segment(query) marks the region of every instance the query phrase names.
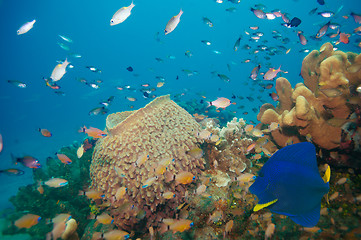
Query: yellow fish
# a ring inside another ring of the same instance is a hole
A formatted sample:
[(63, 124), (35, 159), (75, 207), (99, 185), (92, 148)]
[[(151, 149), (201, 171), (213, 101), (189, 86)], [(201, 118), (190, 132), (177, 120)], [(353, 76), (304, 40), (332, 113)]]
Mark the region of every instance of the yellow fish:
[(195, 181), (195, 177), (192, 173), (184, 171), (185, 172), (181, 172), (176, 175), (175, 180), (177, 184), (188, 184), (192, 182), (194, 179)]
[(122, 187), (118, 188), (118, 189), (115, 195), (115, 198), (118, 200), (122, 199), (126, 193), (127, 189), (126, 187)]
[(114, 221), (114, 219), (108, 214), (104, 212), (105, 213), (101, 213), (103, 214), (97, 216), (96, 219), (98, 222), (106, 225), (108, 224), (112, 224)]

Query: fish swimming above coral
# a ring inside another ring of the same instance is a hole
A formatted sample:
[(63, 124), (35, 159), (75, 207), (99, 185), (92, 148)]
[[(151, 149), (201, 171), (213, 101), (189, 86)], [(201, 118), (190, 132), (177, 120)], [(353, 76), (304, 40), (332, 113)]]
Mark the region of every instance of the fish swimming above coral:
[(329, 190), (330, 169), (328, 168), (324, 177), (322, 179), (318, 170), (316, 158), (316, 153), (314, 145), (308, 142), (294, 144), (283, 148), (278, 151), (267, 161), (259, 172), (256, 180), (249, 189), (251, 193), (257, 195), (259, 201), (253, 210), (256, 211), (268, 207), (272, 212), (288, 216), (296, 223), (306, 227), (314, 227), (318, 222), (320, 217), (321, 199)]

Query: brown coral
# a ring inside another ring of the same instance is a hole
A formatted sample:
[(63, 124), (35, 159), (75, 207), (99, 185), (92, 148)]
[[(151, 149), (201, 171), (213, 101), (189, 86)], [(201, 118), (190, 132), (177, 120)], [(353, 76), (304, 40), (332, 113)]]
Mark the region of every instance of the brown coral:
[(320, 51), (314, 50), (303, 60), (301, 73), (304, 80), (304, 85), (299, 82), (293, 90), (286, 78), (278, 78), (276, 82), (276, 89), (279, 96), (279, 103), (277, 107), (273, 108), (268, 105), (263, 106), (258, 116), (258, 120), (265, 124), (270, 124), (274, 122), (280, 123), (280, 129), (271, 133), (273, 140), (280, 146), (285, 146), (288, 139), (292, 139), (293, 143), (304, 141), (306, 137), (310, 139), (320, 147), (326, 149), (332, 149), (340, 146), (341, 138), (341, 126), (330, 125), (330, 120), (336, 119), (339, 122), (346, 121), (351, 112), (349, 104), (351, 103), (350, 78), (353, 85), (361, 83), (361, 57), (352, 53), (344, 53), (340, 51), (334, 51), (333, 47), (330, 43), (326, 43), (321, 47)]
[[(186, 190), (184, 186), (173, 181), (175, 175), (182, 171), (187, 171), (197, 175), (204, 166), (204, 160), (187, 152), (197, 147), (195, 133), (200, 131), (199, 124), (184, 109), (180, 107), (167, 96), (157, 98), (143, 108), (136, 111), (123, 114), (110, 114), (107, 124), (109, 135), (103, 139), (99, 139), (95, 147), (91, 167), (92, 188), (105, 192), (106, 198), (112, 200), (111, 213), (115, 219), (114, 223), (125, 229), (130, 229), (142, 219), (148, 227), (154, 222), (158, 221), (162, 218), (173, 217), (175, 209), (180, 203), (185, 194)], [(155, 169), (163, 159), (175, 159), (168, 165), (165, 174), (156, 174)], [(124, 186), (128, 189), (123, 199), (115, 199), (114, 196), (118, 188)], [(142, 166), (136, 166), (137, 159), (146, 153), (149, 157)], [(176, 193), (174, 198), (169, 200), (162, 198), (162, 194), (168, 191)], [(154, 182), (148, 186), (144, 186), (145, 182), (152, 178), (156, 178)]]

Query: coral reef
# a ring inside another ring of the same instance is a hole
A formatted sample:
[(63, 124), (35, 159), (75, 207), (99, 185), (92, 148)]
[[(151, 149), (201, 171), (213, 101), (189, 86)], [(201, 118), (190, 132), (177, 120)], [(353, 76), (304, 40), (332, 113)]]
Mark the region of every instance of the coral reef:
[[(176, 207), (181, 203), (186, 191), (184, 185), (172, 180), (182, 172), (189, 172), (195, 175), (199, 174), (204, 167), (204, 159), (189, 152), (198, 148), (195, 133), (201, 129), (199, 125), (192, 116), (170, 99), (168, 95), (157, 98), (143, 108), (133, 112), (108, 116), (107, 123), (109, 133), (107, 137), (98, 140), (94, 150), (92, 163), (90, 169), (92, 184), (91, 188), (105, 192), (105, 197), (111, 201), (110, 213), (114, 218), (114, 223), (124, 229), (130, 229), (143, 224), (149, 227), (152, 223), (173, 215)], [(119, 187), (126, 187), (127, 191), (121, 199), (114, 198)], [(167, 192), (175, 192), (175, 197), (171, 199), (163, 198), (162, 194)], [(170, 159), (163, 171), (158, 169), (162, 161), (166, 161)], [(140, 162), (143, 155), (147, 158)]]
[(251, 137), (244, 129), (246, 125), (244, 120), (235, 118), (232, 121), (228, 122), (226, 127), (220, 128), (215, 119), (208, 118), (200, 122), (203, 130), (200, 133), (198, 137), (201, 141), (204, 140), (203, 148), (211, 168), (218, 169), (222, 171), (229, 171), (238, 175), (246, 169), (250, 165), (250, 161), (245, 157), (248, 153), (246, 149), (253, 141)]
[[(257, 117), (258, 120), (267, 125), (274, 122), (279, 123), (280, 128), (271, 132), (269, 138), (273, 140), (278, 146), (283, 147), (290, 143), (295, 143), (303, 141), (311, 141), (319, 147), (324, 150), (340, 149), (349, 152), (360, 152), (360, 108), (361, 98), (357, 88), (361, 83), (361, 56), (353, 53), (345, 53), (341, 51), (334, 51), (333, 46), (329, 43), (325, 43), (320, 49), (320, 51), (314, 50), (303, 59), (301, 74), (304, 79), (304, 84), (298, 83), (293, 90), (287, 79), (281, 77), (276, 80), (276, 89), (279, 96), (279, 103), (276, 108), (269, 104), (264, 104), (261, 109)], [(361, 162), (354, 159), (356, 155), (351, 154), (351, 157), (337, 159), (341, 165), (360, 167)]]
[[(63, 239), (78, 239), (78, 234), (82, 235), (85, 227), (87, 223), (86, 219), (90, 212), (89, 201), (85, 196), (79, 196), (79, 191), (88, 186), (90, 181), (89, 174), (89, 169), (92, 154), (94, 141), (90, 139), (85, 139), (84, 143), (88, 148), (80, 159), (77, 156), (77, 150), (80, 144), (74, 144), (68, 147), (61, 148), (58, 152), (64, 154), (73, 161), (71, 164), (66, 165), (56, 158), (48, 157), (45, 168), (34, 169), (33, 175), (35, 183), (20, 188), (16, 196), (12, 197), (10, 200), (15, 207), (16, 211), (7, 218), (12, 222), (22, 216), (26, 212), (35, 213), (43, 218), (38, 224), (27, 230), (23, 229), (18, 229), (12, 226), (4, 230), (4, 234), (14, 234), (26, 232), (30, 234), (33, 239), (45, 239), (46, 234), (52, 231), (52, 224), (47, 224), (46, 219), (50, 219), (61, 213), (69, 213), (73, 219), (68, 221), (66, 232)], [(69, 182), (66, 186), (58, 188), (52, 188), (42, 184), (51, 177), (58, 178), (64, 178)]]

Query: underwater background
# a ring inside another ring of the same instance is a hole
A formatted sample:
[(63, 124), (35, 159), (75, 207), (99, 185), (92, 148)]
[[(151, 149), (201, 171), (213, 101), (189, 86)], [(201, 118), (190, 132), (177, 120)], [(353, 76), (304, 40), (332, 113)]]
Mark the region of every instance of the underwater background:
[[(293, 87), (303, 81), (300, 71), (303, 59), (314, 49), (319, 50), (324, 43), (331, 42), (338, 50), (360, 54), (361, 35), (353, 30), (361, 25), (352, 18), (351, 13), (361, 14), (361, 6), (357, 0), (325, 0), (324, 6), (315, 0), (274, 0), (256, 1), (252, 0), (232, 1), (199, 0), (165, 1), (135, 1), (131, 16), (124, 22), (114, 26), (109, 24), (114, 13), (123, 6), (129, 6), (132, 1), (73, 1), (67, 0), (59, 1), (37, 0), (32, 1), (0, 0), (0, 30), (1, 34), (0, 55), (0, 100), (1, 112), (0, 131), (3, 141), (3, 149), (0, 154), (0, 169), (15, 168), (11, 155), (18, 157), (29, 155), (35, 157), (45, 169), (48, 156), (54, 158), (62, 147), (72, 145), (79, 146), (86, 136), (78, 130), (85, 125), (104, 130), (107, 115), (112, 113), (140, 109), (157, 97), (168, 94), (181, 106), (191, 113), (208, 114), (197, 111), (198, 107), (207, 112), (206, 103), (221, 97), (228, 98), (234, 103), (219, 112), (214, 112), (214, 117), (224, 117), (221, 127), (234, 117), (241, 118), (248, 124), (258, 124), (257, 115), (263, 103), (278, 104), (269, 96), (276, 88), (266, 89), (263, 84), (274, 83), (278, 76), (286, 77)], [(5, 218), (14, 206), (8, 199), (17, 194), (19, 187), (34, 183), (32, 169), (17, 165), (25, 173), (21, 175), (0, 174), (0, 208)], [(277, 9), (302, 21), (298, 27), (284, 28), (282, 19), (278, 17), (272, 20), (257, 18), (251, 10), (257, 4), (263, 4), (259, 8), (267, 12)], [(61, 93), (57, 93), (46, 85), (44, 78), (49, 78), (55, 66), (66, 59), (73, 65), (58, 83)], [(339, 24), (341, 32), (349, 34), (349, 43), (336, 43), (340, 37), (331, 38), (327, 36), (315, 38), (317, 31), (330, 20)], [(260, 73), (281, 66), (282, 71), (273, 81), (264, 81), (261, 73), (256, 81), (250, 78), (251, 71), (260, 64)], [(164, 28), (171, 17), (177, 15), (181, 8), (184, 13), (176, 29), (164, 36)], [(115, 100), (106, 109), (108, 113), (90, 114), (91, 110), (98, 107), (112, 95)], [(31, 31), (17, 36), (16, 31), (25, 23), (37, 19)], [(26, 88), (20, 88), (8, 83), (9, 79), (26, 83)], [(330, 19), (317, 14), (323, 11), (331, 11), (338, 13)], [(300, 29), (308, 40), (306, 45), (301, 44), (297, 35)], [(52, 137), (44, 137), (38, 129), (47, 129), (52, 133)], [(258, 41), (252, 40), (251, 35), (256, 32), (263, 33)], [(238, 50), (233, 50), (237, 38), (241, 38)], [(212, 28), (203, 20), (204, 16), (213, 22)], [(230, 80), (225, 82), (218, 74), (225, 74)], [(64, 41), (59, 35), (69, 37), (73, 42)], [(88, 66), (94, 66), (102, 71), (91, 71)], [(98, 83), (98, 89), (93, 88), (90, 83)], [(249, 26), (258, 26), (259, 30), (251, 30)], [(315, 14), (308, 13), (314, 8), (318, 8)], [(210, 45), (203, 44), (202, 40), (210, 41)], [(164, 82), (164, 86), (157, 87), (158, 82)], [(274, 30), (280, 35), (276, 40)], [(262, 44), (265, 50), (259, 50)], [(189, 50), (192, 56), (186, 54)], [(86, 78), (86, 82), (79, 81)]]

